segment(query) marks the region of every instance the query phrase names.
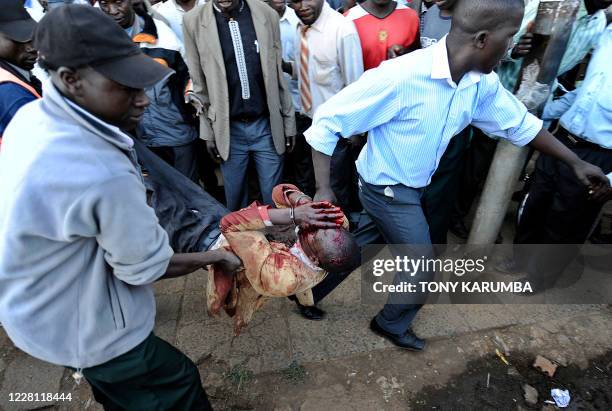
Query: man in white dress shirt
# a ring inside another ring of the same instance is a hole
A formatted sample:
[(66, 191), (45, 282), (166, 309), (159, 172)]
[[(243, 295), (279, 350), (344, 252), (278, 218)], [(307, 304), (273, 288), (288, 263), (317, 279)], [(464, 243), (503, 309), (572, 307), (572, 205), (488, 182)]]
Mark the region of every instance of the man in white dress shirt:
[[(451, 32), (435, 45), (383, 63), (380, 67), (366, 72), (360, 80), (346, 88), (318, 109), (312, 126), (304, 135), (312, 147), (318, 191), (315, 200), (335, 200), (329, 183), (330, 158), (339, 138), (369, 131), (368, 142), (360, 154), (357, 164), (360, 180), (360, 199), (365, 209), (378, 227), (387, 243), (420, 245), (419, 256), (432, 256), (429, 228), (421, 206), (421, 196), (452, 137), (471, 123), (484, 131), (519, 145), (527, 144), (568, 164), (582, 184), (589, 186), (595, 197), (610, 192), (609, 181), (599, 168), (582, 160), (542, 127), (542, 121), (529, 113), (524, 105), (502, 86), (493, 70), (512, 44), (522, 19), (524, 8), (524, 0), (461, 0), (454, 11)], [(411, 324), (422, 305), (422, 296), (416, 299), (403, 294), (391, 294), (384, 308), (369, 324), (372, 330), (402, 348), (421, 351), (426, 343), (411, 331)], [(395, 283), (427, 281), (431, 273), (419, 272), (412, 276), (408, 273), (398, 273)]]
[(153, 9), (162, 16), (164, 17), (172, 30), (177, 36), (182, 43), (184, 42), (183, 37), (183, 32), (182, 28), (183, 24), (183, 18), (184, 14), (196, 7), (204, 4), (206, 0), (168, 0), (157, 3), (153, 7)]

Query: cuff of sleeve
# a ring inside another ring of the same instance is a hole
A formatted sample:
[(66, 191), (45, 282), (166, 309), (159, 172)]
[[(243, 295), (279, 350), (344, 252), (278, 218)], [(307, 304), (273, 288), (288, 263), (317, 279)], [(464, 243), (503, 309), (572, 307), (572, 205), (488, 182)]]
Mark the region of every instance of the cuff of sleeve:
[(335, 149), (338, 141), (338, 137), (331, 133), (327, 132), (323, 129), (312, 126), (304, 133), (305, 138), (309, 145), (314, 149), (326, 155), (331, 156)]
[(518, 146), (524, 146), (530, 143), (538, 134), (542, 130), (543, 126), (543, 121), (535, 116), (528, 112), (525, 117), (523, 124), (511, 138), (512, 143)]
[(265, 226), (269, 227), (273, 225), (270, 219), (269, 215), (268, 210), (271, 206), (258, 206), (257, 209), (261, 218), (263, 221)]

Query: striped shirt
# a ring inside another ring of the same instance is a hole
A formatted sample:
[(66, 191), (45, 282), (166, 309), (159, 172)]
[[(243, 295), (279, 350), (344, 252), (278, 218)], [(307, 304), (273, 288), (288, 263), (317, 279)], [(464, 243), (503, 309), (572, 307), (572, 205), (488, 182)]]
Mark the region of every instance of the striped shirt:
[(383, 63), (378, 68), (367, 71), (359, 80), (343, 90), (320, 107), (315, 115), (312, 126), (305, 134), (308, 143), (316, 150), (328, 155), (332, 155), (338, 139), (369, 131), (368, 141), (357, 161), (357, 171), (366, 182), (377, 185), (389, 185), (402, 184), (409, 187), (420, 188), (428, 185), (450, 140), (470, 123), (481, 129), (519, 145), (528, 144), (542, 128), (542, 121), (527, 112), (526, 107), (501, 85), (495, 72), (487, 75), (469, 71), (457, 85), (452, 80), (447, 56), (446, 41), (445, 37), (437, 44)]
[[(607, 22), (606, 16), (604, 10), (600, 10), (592, 15), (588, 15), (583, 0), (581, 2), (564, 55), (561, 62), (557, 76), (561, 75), (572, 69), (582, 61), (590, 50), (597, 44), (600, 36), (606, 28)], [(497, 72), (502, 83), (508, 90), (514, 90), (522, 63), (522, 59), (515, 60), (512, 59), (502, 62)], [(521, 27), (515, 36), (515, 42), (518, 42), (525, 33), (530, 22), (535, 20), (537, 13), (540, 1), (534, 0), (526, 4), (525, 11)]]
[[(306, 37), (308, 52), (308, 77), (310, 89), (312, 107), (306, 112), (302, 106), (302, 114), (311, 117), (320, 105), (346, 86), (359, 78), (363, 72), (363, 59), (360, 41), (358, 33), (354, 23), (331, 8), (328, 4), (324, 3), (321, 13), (317, 19), (310, 27), (306, 33)], [(300, 76), (301, 44), (301, 36), (299, 31), (295, 38), (295, 48), (294, 71), (295, 75)]]
[(578, 89), (566, 94), (560, 99), (548, 105), (544, 111), (543, 118), (549, 120), (560, 118), (561, 125), (567, 130), (576, 136), (608, 149), (612, 149), (612, 92), (612, 65), (610, 65), (610, 56), (612, 56), (612, 24), (610, 24), (601, 38), (598, 46), (590, 62), (584, 81)]

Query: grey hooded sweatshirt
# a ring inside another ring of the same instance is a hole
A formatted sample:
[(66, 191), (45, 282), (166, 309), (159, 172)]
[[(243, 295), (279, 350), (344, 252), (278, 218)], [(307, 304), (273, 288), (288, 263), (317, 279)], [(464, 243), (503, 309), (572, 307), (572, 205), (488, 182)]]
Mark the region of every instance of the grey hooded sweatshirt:
[(44, 87), (44, 98), (22, 107), (6, 130), (0, 152), (0, 321), (16, 346), (33, 356), (51, 363), (78, 368), (86, 368), (104, 363), (134, 348), (152, 332), (155, 318), (155, 302), (151, 284), (165, 273), (172, 254), (165, 231), (160, 226), (153, 210), (147, 205), (145, 190), (130, 137), (65, 99), (49, 80)]

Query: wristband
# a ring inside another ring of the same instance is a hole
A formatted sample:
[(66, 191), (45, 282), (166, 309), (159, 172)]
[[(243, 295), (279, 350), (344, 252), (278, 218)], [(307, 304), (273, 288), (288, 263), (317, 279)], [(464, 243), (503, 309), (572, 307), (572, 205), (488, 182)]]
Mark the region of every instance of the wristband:
[(295, 211), (294, 207), (292, 207), (289, 209), (290, 213), (290, 218), (294, 226), (297, 226), (295, 219)]

